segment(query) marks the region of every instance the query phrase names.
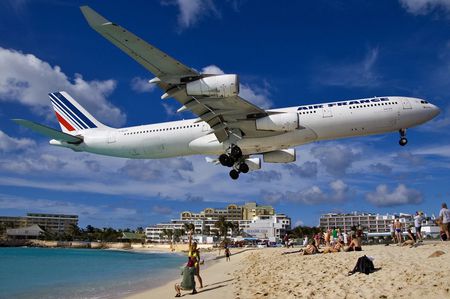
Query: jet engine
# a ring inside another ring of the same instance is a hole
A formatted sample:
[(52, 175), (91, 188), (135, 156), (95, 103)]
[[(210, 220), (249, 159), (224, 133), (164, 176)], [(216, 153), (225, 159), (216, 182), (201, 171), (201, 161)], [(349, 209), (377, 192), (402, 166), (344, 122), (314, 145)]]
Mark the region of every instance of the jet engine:
[(205, 77), (201, 79), (186, 83), (186, 91), (187, 95), (192, 96), (204, 96), (218, 98), (223, 98), (228, 97), (235, 96), (239, 94), (239, 80), (238, 75), (232, 74), (226, 74), (222, 75), (216, 75)]
[(296, 160), (296, 150), (294, 149), (286, 149), (282, 150), (278, 150), (269, 152), (263, 154), (263, 158), (264, 162), (269, 163), (286, 163), (295, 162)]
[(281, 131), (293, 131), (299, 128), (299, 118), (297, 112), (285, 112), (287, 113), (282, 113), (269, 115), (258, 119), (256, 119), (256, 130)]

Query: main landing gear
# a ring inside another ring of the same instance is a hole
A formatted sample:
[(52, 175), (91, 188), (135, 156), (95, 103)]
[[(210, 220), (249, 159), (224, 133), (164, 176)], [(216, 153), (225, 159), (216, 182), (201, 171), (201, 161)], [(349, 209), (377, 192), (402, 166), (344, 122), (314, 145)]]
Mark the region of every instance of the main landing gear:
[(399, 143), (401, 146), (405, 146), (407, 143), (408, 142), (406, 136), (406, 129), (400, 129), (399, 131), (400, 135), (401, 139), (400, 137)]
[(240, 148), (239, 147), (235, 145), (231, 145), (227, 152), (219, 156), (219, 162), (224, 166), (234, 168), (229, 172), (230, 177), (234, 180), (238, 179), (240, 173), (247, 173), (249, 170), (249, 166), (245, 163), (245, 159)]

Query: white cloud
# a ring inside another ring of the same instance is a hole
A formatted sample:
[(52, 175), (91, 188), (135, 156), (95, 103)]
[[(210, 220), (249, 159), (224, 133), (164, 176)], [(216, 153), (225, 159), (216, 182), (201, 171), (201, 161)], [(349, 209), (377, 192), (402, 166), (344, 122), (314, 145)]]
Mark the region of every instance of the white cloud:
[(447, 13), (450, 12), (450, 0), (399, 0), (401, 4), (406, 10), (408, 12), (414, 15), (425, 15), (434, 11), (441, 9), (445, 10)]
[(329, 183), (328, 188), (322, 188), (316, 185), (303, 189), (297, 191), (275, 192), (262, 192), (262, 196), (265, 201), (273, 204), (282, 201), (287, 201), (295, 203), (300, 203), (310, 205), (335, 202), (342, 202), (348, 199), (349, 193), (349, 189), (348, 185), (341, 180), (337, 180)]
[(303, 221), (299, 219), (300, 220), (295, 221), (294, 225), (292, 227), (294, 228), (299, 226), (303, 226), (304, 224), (304, 222)]
[(220, 14), (214, 4), (213, 0), (164, 0), (160, 2), (163, 5), (172, 5), (177, 6), (179, 10), (178, 19), (178, 24), (180, 31), (186, 29), (195, 25), (202, 18), (208, 15), (213, 15), (219, 18)]
[(2, 131), (0, 129), (0, 151), (4, 152), (28, 149), (29, 148), (33, 146), (35, 146), (35, 142), (33, 140), (26, 138), (14, 138), (9, 136)]
[(201, 73), (204, 74), (213, 74), (218, 75), (225, 74), (224, 71), (217, 66), (215, 65), (210, 65), (203, 68), (202, 69)]
[(345, 174), (355, 160), (356, 161), (360, 156), (360, 152), (357, 148), (335, 143), (334, 146), (331, 142), (318, 145), (314, 146), (311, 150), (311, 154), (322, 163), (320, 164), (325, 167), (326, 171), (332, 175), (339, 177)]
[[(240, 82), (240, 91), (239, 96), (261, 108), (266, 109), (270, 108), (273, 104), (270, 99), (269, 84), (265, 82), (264, 86), (251, 85), (244, 83)], [(225, 74), (225, 72), (216, 65), (210, 65), (203, 68), (202, 69), (201, 73), (206, 74), (217, 74), (215, 75)]]
[(413, 204), (420, 204), (423, 200), (423, 196), (419, 191), (412, 189), (407, 188), (404, 184), (399, 184), (395, 189), (390, 192), (388, 186), (383, 184), (377, 186), (375, 192), (367, 193), (366, 196), (367, 201), (378, 207), (383, 207), (400, 205)]
[(155, 90), (157, 86), (156, 84), (151, 83), (147, 82), (150, 80), (139, 77), (134, 77), (131, 81), (130, 83), (131, 87), (132, 90), (138, 93), (144, 93), (148, 92), (149, 93)]
[(167, 115), (172, 116), (176, 115), (177, 113), (175, 109), (176, 108), (171, 105), (163, 102), (162, 105)]
[(360, 61), (342, 64), (330, 65), (322, 67), (315, 80), (318, 83), (322, 85), (332, 86), (355, 87), (373, 87), (380, 84), (380, 77), (375, 70), (375, 65), (377, 61), (379, 52), (378, 48), (374, 48), (369, 50), (365, 57)]
[(24, 54), (18, 51), (10, 49), (5, 49), (0, 47), (0, 101), (7, 101), (20, 103), (29, 107), (36, 113), (47, 116), (54, 115), (49, 113), (50, 101), (47, 93), (62, 90), (66, 91), (70, 94), (82, 105), (96, 117), (106, 123), (119, 126), (125, 123), (126, 117), (122, 111), (108, 102), (106, 97), (112, 93), (117, 83), (112, 79), (101, 81), (96, 80), (88, 81), (84, 80), (81, 74), (75, 74), (74, 79), (70, 79), (61, 70), (59, 66), (53, 66), (31, 54)]

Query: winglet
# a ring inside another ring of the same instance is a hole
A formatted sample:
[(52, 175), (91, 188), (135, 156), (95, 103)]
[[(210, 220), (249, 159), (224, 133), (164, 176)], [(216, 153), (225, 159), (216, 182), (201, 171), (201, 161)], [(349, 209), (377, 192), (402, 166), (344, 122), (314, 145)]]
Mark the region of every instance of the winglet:
[(98, 27), (106, 23), (112, 23), (106, 19), (88, 6), (81, 6), (80, 8), (83, 14), (90, 26), (94, 28), (97, 27)]

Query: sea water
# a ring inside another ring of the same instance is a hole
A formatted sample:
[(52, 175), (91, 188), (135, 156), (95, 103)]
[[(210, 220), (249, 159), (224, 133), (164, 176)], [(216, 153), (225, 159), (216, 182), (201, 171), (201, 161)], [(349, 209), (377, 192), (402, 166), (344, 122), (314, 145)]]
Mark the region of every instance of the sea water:
[(179, 275), (179, 270), (186, 258), (180, 255), (165, 253), (145, 253), (122, 251), (87, 249), (37, 248), (0, 248), (0, 298), (120, 298), (128, 294), (160, 284), (169, 279)]

